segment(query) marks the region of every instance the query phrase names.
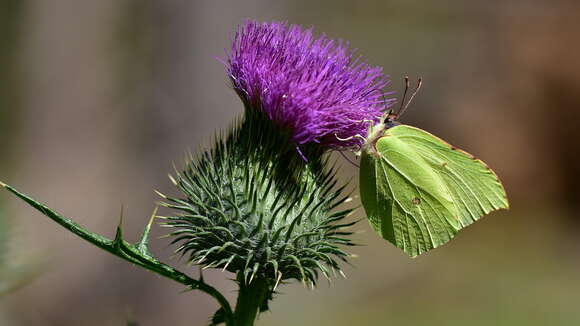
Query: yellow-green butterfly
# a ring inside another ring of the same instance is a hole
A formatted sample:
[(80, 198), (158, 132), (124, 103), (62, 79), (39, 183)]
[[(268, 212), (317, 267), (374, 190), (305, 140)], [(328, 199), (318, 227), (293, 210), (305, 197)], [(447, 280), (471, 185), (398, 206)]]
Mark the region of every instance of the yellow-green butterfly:
[[(361, 199), (370, 224), (379, 235), (413, 257), (444, 244), (452, 239), (458, 231), (492, 211), (509, 207), (507, 197), (504, 189), (496, 174), (483, 162), (467, 152), (460, 150), (431, 134), (418, 128), (398, 123), (398, 119), (406, 109), (421, 86), (420, 78), (417, 87), (405, 106), (400, 108), (397, 113), (388, 112), (379, 123), (371, 127), (361, 151), (360, 180), (360, 189)], [(408, 80), (406, 77), (406, 87), (403, 102), (408, 88)]]

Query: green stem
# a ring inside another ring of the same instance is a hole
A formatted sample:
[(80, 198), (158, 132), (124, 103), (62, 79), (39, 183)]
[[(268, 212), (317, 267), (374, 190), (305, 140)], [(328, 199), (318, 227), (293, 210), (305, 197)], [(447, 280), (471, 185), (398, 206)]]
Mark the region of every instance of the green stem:
[(239, 290), (236, 308), (234, 314), (235, 326), (253, 326), (262, 305), (266, 299), (270, 290), (269, 284), (266, 279), (256, 278), (247, 283), (241, 273), (239, 273), (237, 278), (239, 285)]
[(194, 279), (183, 273), (159, 261), (152, 256), (147, 247), (147, 241), (153, 217), (147, 226), (140, 241), (135, 245), (126, 242), (122, 237), (122, 230), (119, 224), (116, 236), (114, 240), (109, 239), (98, 234), (88, 231), (70, 219), (62, 216), (46, 206), (37, 202), (31, 198), (8, 185), (0, 182), (0, 186), (6, 189), (66, 229), (83, 239), (112, 254), (141, 267), (185, 285), (192, 289), (197, 289), (206, 293), (213, 297), (220, 305), (225, 313), (224, 319), (227, 325), (234, 325), (233, 320), (234, 315), (228, 301), (218, 290), (204, 282), (202, 279), (198, 280)]

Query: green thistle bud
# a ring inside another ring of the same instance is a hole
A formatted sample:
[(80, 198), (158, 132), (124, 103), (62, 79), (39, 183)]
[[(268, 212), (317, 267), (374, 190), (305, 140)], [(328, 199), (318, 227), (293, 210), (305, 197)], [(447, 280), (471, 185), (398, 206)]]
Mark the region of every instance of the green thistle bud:
[(352, 233), (343, 229), (355, 224), (340, 222), (350, 213), (351, 209), (334, 212), (335, 208), (346, 201), (349, 196), (341, 196), (345, 186), (337, 188), (333, 169), (325, 170), (326, 163), (321, 149), (314, 144), (300, 148), (308, 162), (304, 161), (289, 138), (290, 134), (277, 127), (259, 111), (247, 108), (243, 120), (234, 127), (225, 138), (217, 140), (212, 150), (204, 152), (195, 159), (190, 159), (182, 172), (172, 179), (184, 196), (180, 198), (166, 197), (165, 206), (181, 211), (174, 216), (164, 217), (165, 225), (176, 229), (169, 234), (174, 236), (173, 243), (180, 244), (176, 251), (192, 262), (202, 265), (206, 268), (220, 268), (237, 274), (238, 282), (251, 283), (253, 279), (267, 280), (271, 292), (277, 283), (284, 280), (295, 279), (314, 286), (320, 273), (329, 279), (332, 271), (341, 271), (337, 260), (346, 260), (348, 254), (339, 247), (353, 244), (346, 236)]

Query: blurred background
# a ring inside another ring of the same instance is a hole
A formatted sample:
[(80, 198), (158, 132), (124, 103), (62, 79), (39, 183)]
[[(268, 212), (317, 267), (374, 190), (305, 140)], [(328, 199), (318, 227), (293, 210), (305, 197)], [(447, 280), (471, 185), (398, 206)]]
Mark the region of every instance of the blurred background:
[[(450, 244), (413, 260), (371, 232), (366, 222), (358, 224), (357, 242), (365, 245), (350, 250), (359, 256), (346, 270), (349, 279), (338, 279), (330, 287), (323, 281), (314, 292), (296, 284), (285, 285), (257, 325), (578, 325), (580, 321), (580, 143), (578, 135), (580, 116), (580, 2), (571, 0), (515, 1), (292, 0), (208, 1), (69, 0), (47, 1), (0, 0), (0, 179), (28, 193), (95, 232), (112, 237), (123, 204), (127, 239), (136, 240), (158, 199), (153, 190), (176, 194), (167, 177), (173, 163), (181, 164), (185, 150), (206, 147), (214, 130), (226, 127), (243, 109), (228, 83), (223, 66), (216, 58), (224, 57), (234, 30), (245, 18), (291, 21), (347, 41), (372, 64), (382, 66), (393, 79), (391, 87), (399, 97), (405, 75), (424, 78), (424, 87), (402, 122), (423, 128), (483, 158), (503, 179), (511, 201), (511, 210), (494, 213), (460, 233)], [(0, 326), (44, 325), (125, 325), (129, 319), (143, 325), (204, 325), (217, 307), (213, 300), (199, 292), (182, 293), (182, 286), (128, 264), (79, 239), (8, 194), (0, 192)], [(197, 270), (169, 257), (172, 251), (166, 239), (155, 239), (154, 252), (165, 261), (195, 275)], [(204, 276), (233, 299), (235, 288), (228, 273), (209, 271)], [(343, 166), (341, 179), (356, 178), (357, 170), (337, 156)], [(353, 218), (365, 216), (361, 209)], [(157, 227), (155, 237), (164, 234)]]

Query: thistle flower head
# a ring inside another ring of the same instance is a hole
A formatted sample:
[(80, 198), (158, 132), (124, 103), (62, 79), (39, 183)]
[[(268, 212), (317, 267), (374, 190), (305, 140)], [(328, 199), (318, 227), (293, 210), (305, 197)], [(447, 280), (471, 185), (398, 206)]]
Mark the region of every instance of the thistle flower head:
[(361, 141), (357, 138), (349, 138), (356, 135), (366, 136), (369, 120), (376, 122), (386, 109), (394, 102), (390, 99), (384, 99), (383, 88), (390, 82), (379, 67), (372, 67), (354, 55), (344, 42), (332, 40), (324, 36), (314, 37), (311, 29), (304, 30), (299, 26), (279, 22), (263, 23), (248, 21), (237, 30), (227, 62), (227, 69), (235, 90), (242, 99), (247, 108), (261, 110), (273, 121), (290, 131), (292, 141), (299, 145), (314, 142), (330, 148), (342, 148), (360, 145)]
[(339, 247), (351, 244), (349, 227), (355, 223), (343, 221), (352, 209), (335, 210), (349, 198), (343, 194), (344, 187), (337, 187), (333, 169), (327, 169), (319, 147), (306, 145), (304, 149), (310, 160), (306, 162), (296, 155), (294, 147), (286, 134), (280, 133), (279, 128), (258, 111), (248, 111), (241, 122), (230, 131), (227, 137), (218, 140), (212, 150), (199, 155), (197, 159), (189, 159), (185, 168), (172, 179), (182, 194), (182, 198), (166, 197), (165, 206), (180, 211), (176, 215), (164, 217), (166, 225), (173, 228), (174, 243), (180, 244), (176, 251), (191, 261), (206, 267), (219, 268), (238, 274), (245, 281), (250, 282), (254, 279), (268, 280), (272, 289), (275, 283), (290, 279), (296, 279), (314, 286), (320, 273), (328, 278), (341, 268), (338, 262), (350, 256)]

